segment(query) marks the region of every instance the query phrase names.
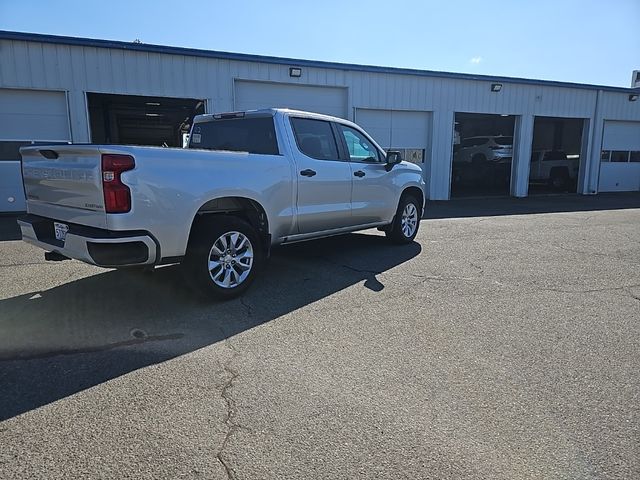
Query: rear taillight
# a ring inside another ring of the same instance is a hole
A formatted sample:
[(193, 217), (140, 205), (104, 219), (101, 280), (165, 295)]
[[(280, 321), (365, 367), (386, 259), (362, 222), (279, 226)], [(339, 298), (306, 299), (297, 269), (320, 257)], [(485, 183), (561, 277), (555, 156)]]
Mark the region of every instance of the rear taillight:
[(125, 213), (130, 211), (131, 207), (131, 196), (130, 189), (121, 180), (121, 174), (126, 171), (134, 169), (135, 165), (134, 157), (127, 155), (107, 154), (103, 154), (101, 158), (102, 174), (102, 180), (106, 213)]

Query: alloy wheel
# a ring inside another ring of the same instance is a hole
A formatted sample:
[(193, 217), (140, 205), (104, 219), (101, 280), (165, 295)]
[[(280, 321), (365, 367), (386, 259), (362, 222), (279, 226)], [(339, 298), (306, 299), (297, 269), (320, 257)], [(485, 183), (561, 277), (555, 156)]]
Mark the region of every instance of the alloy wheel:
[(401, 222), (401, 227), (403, 234), (406, 238), (410, 238), (415, 232), (417, 228), (418, 220), (418, 215), (416, 206), (412, 203), (408, 203), (405, 207), (402, 213)]
[(254, 255), (253, 247), (249, 239), (243, 233), (236, 231), (232, 231), (223, 234), (215, 241), (209, 253), (208, 262), (208, 268), (210, 276), (214, 283), (220, 287), (229, 289), (237, 287), (245, 281), (249, 275), (253, 265)]

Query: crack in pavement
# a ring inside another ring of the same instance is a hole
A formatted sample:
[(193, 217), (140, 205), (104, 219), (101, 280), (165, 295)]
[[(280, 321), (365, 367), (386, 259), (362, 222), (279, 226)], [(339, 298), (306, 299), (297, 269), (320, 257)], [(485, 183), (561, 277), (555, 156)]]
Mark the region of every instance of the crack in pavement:
[(448, 281), (454, 281), (458, 280), (465, 281), (469, 281), (480, 280), (479, 278), (469, 277), (448, 276), (436, 275), (427, 275), (411, 273), (409, 275), (416, 278), (421, 279), (420, 283), (424, 283), (428, 281), (437, 281), (441, 282)]
[(572, 248), (562, 245), (555, 245), (553, 247), (559, 250), (562, 250), (581, 255), (587, 255), (587, 256), (591, 255), (601, 257), (614, 259), (618, 260), (622, 260), (622, 258), (614, 253), (596, 252), (591, 251), (591, 252), (578, 249)]
[(13, 267), (29, 266), (38, 265), (46, 265), (48, 264), (44, 261), (39, 261), (41, 262), (28, 262), (18, 263), (0, 264), (0, 268)]
[(477, 270), (480, 275), (484, 275), (484, 268), (480, 265), (471, 261), (468, 261), (469, 265), (473, 268)]
[[(610, 292), (623, 290), (627, 290), (633, 288), (640, 287), (640, 284), (635, 284), (631, 285), (627, 285), (616, 287), (608, 287), (592, 289), (569, 290), (567, 289), (541, 288), (532, 291), (547, 291), (560, 293), (575, 294), (597, 293), (602, 292)], [(629, 295), (637, 299), (638, 299), (632, 292), (628, 292)]]
[(56, 349), (34, 353), (17, 352), (13, 352), (7, 355), (0, 353), (0, 362), (4, 361), (25, 360), (44, 358), (48, 358), (61, 355), (73, 355), (106, 351), (122, 347), (126, 347), (151, 342), (156, 342), (172, 340), (178, 340), (184, 337), (184, 333), (171, 333), (173, 334), (152, 335), (141, 338), (134, 338), (102, 345), (91, 346), (80, 348), (64, 348)]
[(374, 276), (383, 273), (380, 271), (361, 269), (346, 264), (342, 264), (335, 262), (329, 262), (333, 263), (339, 266), (344, 268), (358, 273), (362, 273), (369, 274)]
[(315, 258), (324, 262), (329, 263), (335, 266), (341, 267), (354, 272), (359, 273), (363, 273), (375, 276), (384, 272), (378, 270), (362, 269), (337, 261), (329, 257), (325, 256), (316, 256)]
[[(224, 339), (224, 344), (232, 353), (231, 357), (221, 366), (228, 376), (222, 387), (220, 394), (226, 405), (226, 415), (224, 421), (227, 431), (215, 457), (225, 470), (228, 479), (233, 480), (237, 478), (235, 470), (230, 461), (224, 458), (224, 453), (231, 438), (237, 431), (243, 428), (233, 420), (236, 409), (235, 403), (228, 393), (233, 386), (234, 382), (239, 376), (239, 372), (232, 368), (231, 364), (236, 356), (238, 355), (238, 351), (230, 341), (229, 336), (222, 326), (219, 327)], [(241, 303), (251, 312), (251, 306), (245, 303), (241, 296)]]
[(637, 286), (631, 286), (633, 287), (628, 287), (629, 290), (628, 293), (632, 298), (638, 301), (640, 301), (640, 296), (635, 294), (631, 291), (630, 292), (630, 288), (634, 288)]
[(227, 431), (216, 457), (225, 470), (228, 478), (232, 480), (236, 478), (235, 470), (228, 460), (225, 459), (223, 454), (231, 437), (239, 427), (238, 425), (233, 422), (234, 409), (235, 409), (233, 400), (228, 395), (229, 389), (231, 389), (233, 385), (233, 381), (240, 375), (230, 367), (230, 360), (223, 365), (223, 369), (229, 376), (228, 380), (225, 382), (221, 391), (221, 396), (226, 404), (227, 411), (224, 423), (227, 428)]

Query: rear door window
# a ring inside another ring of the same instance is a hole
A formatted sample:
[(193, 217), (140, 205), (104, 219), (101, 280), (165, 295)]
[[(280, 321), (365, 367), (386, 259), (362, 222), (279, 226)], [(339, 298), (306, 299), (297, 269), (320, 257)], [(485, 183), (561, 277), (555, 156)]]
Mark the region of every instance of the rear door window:
[(278, 155), (279, 153), (273, 117), (265, 117), (222, 119), (217, 119), (205, 122), (195, 123), (190, 137), (189, 148), (230, 151), (248, 152), (253, 154)]
[(312, 119), (291, 117), (291, 122), (298, 147), (302, 153), (312, 158), (323, 160), (338, 160), (339, 158), (336, 141), (330, 123), (326, 121)]

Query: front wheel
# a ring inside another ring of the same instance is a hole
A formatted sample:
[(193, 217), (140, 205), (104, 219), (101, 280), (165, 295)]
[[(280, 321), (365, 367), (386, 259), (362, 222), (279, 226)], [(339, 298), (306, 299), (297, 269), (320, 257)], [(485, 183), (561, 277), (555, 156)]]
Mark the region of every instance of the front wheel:
[(404, 244), (412, 242), (416, 236), (419, 228), (421, 203), (416, 198), (411, 195), (405, 195), (401, 197), (396, 214), (386, 233), (387, 237), (393, 242), (399, 244)]
[(221, 215), (213, 215), (209, 218), (203, 219), (192, 235), (184, 263), (184, 271), (187, 281), (198, 290), (207, 296), (219, 299), (229, 299), (240, 295), (250, 286), (263, 259), (263, 254), (258, 235), (252, 226), (239, 218)]

